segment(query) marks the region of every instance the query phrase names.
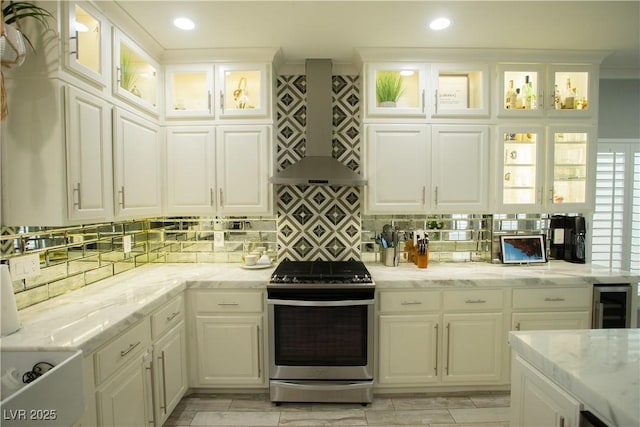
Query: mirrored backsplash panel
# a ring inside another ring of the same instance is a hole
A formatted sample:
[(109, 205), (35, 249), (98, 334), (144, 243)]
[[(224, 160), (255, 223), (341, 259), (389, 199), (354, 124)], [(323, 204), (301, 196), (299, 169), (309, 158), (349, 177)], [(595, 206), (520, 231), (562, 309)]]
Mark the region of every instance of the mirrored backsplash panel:
[[(242, 254), (262, 246), (274, 258), (279, 258), (291, 237), (283, 231), (276, 217), (182, 217), (178, 218), (152, 218), (135, 221), (62, 227), (3, 227), (0, 231), (0, 262), (8, 262), (9, 258), (35, 253), (39, 255), (41, 271), (37, 276), (12, 282), (18, 307), (23, 308), (96, 282), (102, 279), (151, 263), (207, 263), (240, 262)], [(411, 232), (426, 228), (430, 238), (430, 258), (432, 262), (499, 262), (498, 243), (499, 236), (505, 234), (548, 234), (549, 217), (545, 215), (519, 214), (460, 214), (453, 215), (363, 215), (360, 230), (352, 238), (359, 240), (361, 260), (369, 263), (380, 262), (380, 250), (379, 237), (386, 224), (393, 224), (398, 234), (401, 248)], [(131, 239), (131, 251), (125, 254), (125, 236)], [(403, 253), (399, 262), (409, 262)]]

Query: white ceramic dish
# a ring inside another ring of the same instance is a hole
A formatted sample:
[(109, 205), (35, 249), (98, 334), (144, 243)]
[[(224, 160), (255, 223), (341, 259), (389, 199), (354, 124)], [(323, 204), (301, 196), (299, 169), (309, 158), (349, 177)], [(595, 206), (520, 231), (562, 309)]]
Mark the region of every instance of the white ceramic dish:
[(257, 269), (263, 269), (273, 267), (273, 264), (256, 264), (254, 265), (242, 265), (240, 266), (244, 269), (250, 270)]

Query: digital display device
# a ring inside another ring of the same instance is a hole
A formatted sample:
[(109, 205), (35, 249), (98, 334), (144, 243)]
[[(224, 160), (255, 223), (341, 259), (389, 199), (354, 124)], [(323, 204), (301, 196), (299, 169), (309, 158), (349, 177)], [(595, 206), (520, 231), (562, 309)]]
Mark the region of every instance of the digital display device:
[(506, 235), (500, 236), (501, 255), (502, 263), (507, 264), (519, 264), (542, 263), (547, 262), (544, 235)]

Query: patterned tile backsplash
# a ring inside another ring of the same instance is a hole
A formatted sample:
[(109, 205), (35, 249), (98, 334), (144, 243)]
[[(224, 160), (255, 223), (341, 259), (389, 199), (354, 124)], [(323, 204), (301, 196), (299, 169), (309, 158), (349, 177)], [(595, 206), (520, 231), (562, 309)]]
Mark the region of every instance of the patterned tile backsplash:
[[(298, 260), (337, 260), (361, 259), (366, 262), (379, 261), (380, 248), (376, 239), (385, 224), (394, 224), (402, 239), (413, 230), (427, 228), (430, 234), (432, 261), (494, 261), (497, 257), (497, 236), (506, 233), (538, 233), (547, 231), (548, 220), (545, 216), (535, 215), (398, 215), (383, 216), (361, 215), (361, 188), (348, 187), (311, 186), (279, 186), (276, 192), (276, 215), (272, 217), (218, 217), (150, 218), (106, 224), (91, 224), (69, 227), (0, 227), (0, 261), (5, 262), (12, 257), (35, 252), (40, 257), (41, 271), (39, 276), (13, 282), (18, 308), (23, 308), (148, 263), (240, 262), (242, 253), (263, 246), (274, 258)], [(277, 118), (276, 168), (282, 169), (304, 156), (306, 117), (306, 76), (280, 76), (277, 81)], [(333, 156), (357, 172), (361, 171), (359, 76), (333, 76)], [(122, 239), (131, 235), (132, 248), (130, 253), (124, 253)]]

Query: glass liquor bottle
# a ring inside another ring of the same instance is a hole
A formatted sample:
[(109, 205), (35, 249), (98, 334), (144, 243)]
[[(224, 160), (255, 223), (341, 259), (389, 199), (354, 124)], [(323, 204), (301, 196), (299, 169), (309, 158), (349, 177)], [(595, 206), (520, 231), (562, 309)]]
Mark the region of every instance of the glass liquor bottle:
[(559, 89), (557, 83), (554, 87), (553, 107), (556, 111), (557, 110), (561, 109), (561, 97)]
[(505, 108), (508, 109), (514, 109), (516, 108), (517, 100), (517, 94), (515, 90), (514, 89), (514, 82), (513, 80), (509, 80), (509, 85), (505, 98)]
[(575, 98), (575, 94), (572, 87), (571, 88), (571, 83), (570, 78), (567, 78), (565, 90), (564, 89), (562, 108), (565, 109), (574, 109)]

